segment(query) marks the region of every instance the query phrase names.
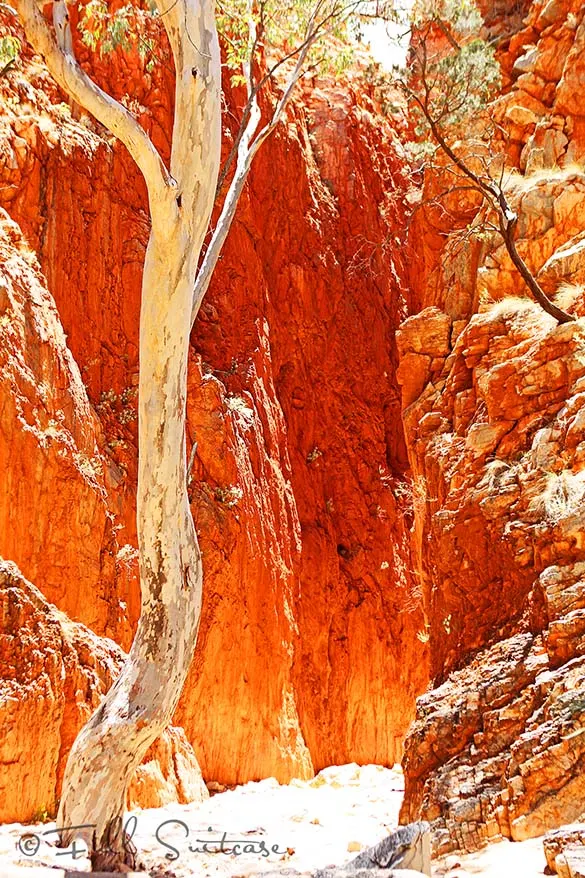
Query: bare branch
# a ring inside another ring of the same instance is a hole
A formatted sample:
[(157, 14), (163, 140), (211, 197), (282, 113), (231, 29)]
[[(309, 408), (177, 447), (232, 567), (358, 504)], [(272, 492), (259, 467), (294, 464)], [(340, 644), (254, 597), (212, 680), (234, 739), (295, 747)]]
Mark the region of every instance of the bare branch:
[(315, 15), (317, 7), (308, 23), (306, 35), (301, 47), (295, 51), (298, 56), (295, 66), (290, 75), (282, 95), (277, 104), (270, 120), (260, 131), (252, 142), (252, 138), (260, 120), (260, 111), (257, 100), (258, 89), (253, 89), (247, 106), (248, 120), (244, 128), (240, 128), (236, 169), (226, 196), (221, 213), (198, 273), (195, 285), (191, 322), (193, 326), (203, 298), (209, 286), (210, 280), (235, 215), (237, 205), (257, 151), (272, 132), (280, 120), (296, 84), (300, 78), (307, 55), (319, 35), (321, 29), (331, 16), (315, 25)]
[[(273, 64), (248, 93), (248, 100), (243, 112), (242, 118), (232, 146), (219, 176), (216, 191), (216, 198), (219, 194), (238, 152), (240, 142), (249, 121), (251, 106), (257, 96), (268, 81), (272, 79), (277, 70), (286, 63), (305, 51), (307, 44), (312, 45), (317, 37), (318, 33), (327, 22), (330, 16), (314, 28), (315, 32), (306, 36), (303, 42)], [(325, 1), (321, 0), (313, 13), (315, 14)], [(351, 4), (347, 9), (353, 8), (356, 4)]]
[[(459, 155), (448, 141), (440, 123), (447, 114), (439, 112), (438, 117), (431, 108), (431, 93), (437, 86), (436, 80), (429, 86), (428, 76), (426, 38), (423, 38), (415, 53), (418, 66), (419, 81), (423, 92), (422, 97), (403, 80), (401, 84), (403, 91), (418, 106), (426, 121), (435, 142), (460, 173), (461, 177), (467, 178), (471, 183), (471, 188), (475, 188), (495, 211), (498, 217), (498, 229), (510, 258), (533, 297), (545, 311), (561, 323), (573, 321), (577, 319), (556, 306), (548, 297), (528, 267), (518, 251), (515, 240), (518, 217), (507, 200), (503, 185), (505, 163), (503, 160), (498, 182), (492, 177), (490, 163), (484, 152), (469, 157), (478, 159), (486, 175), (475, 172), (466, 161)], [(464, 103), (469, 94), (469, 82), (461, 95)], [(455, 191), (456, 187), (452, 187), (447, 191)], [(457, 52), (461, 48), (456, 44)]]
[(252, 99), (255, 94), (255, 86), (253, 76), (253, 72), (254, 58), (258, 39), (256, 23), (254, 16), (253, 5), (253, 0), (248, 0), (248, 30), (249, 44), (248, 55), (244, 60), (242, 66), (246, 85), (248, 100)]

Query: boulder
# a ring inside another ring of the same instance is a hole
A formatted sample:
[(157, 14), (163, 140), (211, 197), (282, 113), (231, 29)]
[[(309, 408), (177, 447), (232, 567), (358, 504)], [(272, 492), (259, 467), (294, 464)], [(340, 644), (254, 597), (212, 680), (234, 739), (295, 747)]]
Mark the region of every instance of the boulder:
[(574, 284), (585, 284), (585, 231), (575, 236), (556, 250), (544, 264), (538, 275), (538, 279), (546, 293), (554, 293), (562, 281)]
[(585, 878), (585, 847), (581, 845), (568, 845), (557, 857), (555, 863), (556, 871), (560, 878)]
[(412, 878), (423, 875), (431, 876), (430, 841), (430, 828), (428, 823), (422, 821), (399, 827), (376, 845), (365, 850), (354, 859), (339, 867), (334, 866), (303, 873), (291, 869), (275, 870), (253, 874), (258, 878)]
[(349, 872), (360, 872), (364, 869), (368, 870), (396, 868), (415, 871), (431, 876), (430, 841), (430, 827), (428, 823), (421, 821), (400, 827), (389, 835), (376, 845), (362, 852), (344, 868)]

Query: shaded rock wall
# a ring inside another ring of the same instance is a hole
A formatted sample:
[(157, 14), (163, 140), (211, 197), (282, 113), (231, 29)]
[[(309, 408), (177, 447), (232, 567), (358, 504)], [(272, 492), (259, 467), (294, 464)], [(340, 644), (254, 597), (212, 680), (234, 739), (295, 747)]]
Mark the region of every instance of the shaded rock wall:
[(25, 564), (29, 577), (43, 581), (45, 594), (74, 618), (84, 618), (89, 625), (104, 633), (130, 633), (128, 621), (116, 598), (111, 548), (115, 543), (115, 529), (107, 505), (102, 463), (97, 446), (101, 429), (90, 404), (78, 368), (70, 352), (52, 297), (48, 292), (37, 261), (16, 225), (3, 210), (0, 216), (0, 259), (2, 267), (0, 286), (0, 352), (1, 376), (0, 463), (3, 474), (2, 498), (0, 502), (0, 529), (3, 554)]
[[(205, 777), (231, 783), (273, 774), (281, 780), (306, 775), (332, 761), (394, 762), (401, 754), (403, 736), (413, 714), (414, 697), (426, 683), (426, 647), (416, 635), (424, 624), (409, 561), (407, 462), (394, 377), (397, 358), (392, 332), (405, 312), (405, 193), (408, 183), (395, 134), (356, 81), (337, 88), (330, 82), (310, 82), (259, 157), (225, 252), (193, 333), (188, 412), (189, 444), (196, 442), (190, 490), (205, 561), (204, 613), (197, 653), (176, 718), (195, 747)], [(29, 533), (94, 504), (104, 523), (66, 532), (69, 557), (84, 552), (83, 573), (62, 593), (68, 562), (53, 560), (50, 531), (37, 564), (28, 538), (0, 546), (70, 616), (128, 647), (139, 610), (134, 521), (137, 346), (141, 267), (148, 231), (144, 185), (123, 149), (56, 92), (41, 64), (25, 50), (22, 61), (1, 80), (0, 198), (38, 255), (67, 338), (67, 351), (93, 431), (90, 437), (99, 475), (91, 488), (73, 474), (79, 496), (19, 494), (10, 512)], [(165, 64), (146, 74), (139, 60), (111, 57), (94, 71), (119, 97), (130, 89), (136, 97), (135, 110), (164, 153), (168, 148), (173, 93)], [(45, 472), (44, 454), (35, 446), (24, 469)], [(5, 421), (10, 444), (22, 425), (14, 418)], [(229, 105), (237, 112), (240, 98), (232, 92)], [(35, 342), (26, 356), (38, 357)]]

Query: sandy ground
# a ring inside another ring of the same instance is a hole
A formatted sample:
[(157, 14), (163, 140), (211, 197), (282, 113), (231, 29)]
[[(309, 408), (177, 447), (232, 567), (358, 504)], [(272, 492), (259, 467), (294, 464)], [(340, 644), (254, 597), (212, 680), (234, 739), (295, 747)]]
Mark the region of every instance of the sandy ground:
[(454, 855), (433, 863), (433, 875), (452, 878), (482, 875), (492, 878), (538, 878), (545, 875), (546, 862), (543, 851), (542, 838), (536, 838), (522, 842), (512, 842), (505, 840), (495, 843), (477, 853), (460, 856)]
[[(390, 769), (377, 766), (348, 765), (324, 769), (314, 780), (280, 785), (273, 779), (252, 783), (215, 795), (200, 805), (169, 805), (164, 808), (132, 812), (133, 840), (146, 864), (166, 866), (179, 878), (190, 876), (230, 876), (273, 869), (293, 868), (300, 871), (345, 863), (362, 849), (376, 843), (396, 827), (403, 788), (403, 779), (399, 768)], [(434, 864), (433, 874), (450, 878), (480, 875), (496, 878), (543, 876), (545, 862), (540, 839), (519, 843), (500, 842), (479, 853), (460, 857), (452, 856)], [(19, 824), (0, 826), (0, 863), (22, 866), (23, 878), (32, 864), (89, 871), (89, 863), (80, 843), (76, 854), (55, 848), (55, 822), (25, 827)]]

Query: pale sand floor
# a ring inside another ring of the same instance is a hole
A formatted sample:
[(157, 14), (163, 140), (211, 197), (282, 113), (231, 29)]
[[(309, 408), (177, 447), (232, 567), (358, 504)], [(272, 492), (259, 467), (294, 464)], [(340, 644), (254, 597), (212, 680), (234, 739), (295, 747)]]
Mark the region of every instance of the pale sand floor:
[[(191, 876), (229, 876), (272, 869), (294, 868), (300, 871), (345, 863), (360, 850), (376, 843), (397, 826), (403, 783), (400, 770), (371, 766), (349, 765), (325, 769), (312, 781), (280, 785), (273, 779), (247, 784), (214, 796), (200, 805), (169, 805), (164, 808), (132, 812), (136, 817), (136, 830), (133, 840), (148, 865), (166, 865), (180, 878)], [(434, 875), (452, 878), (481, 875), (493, 878), (536, 878), (543, 875), (545, 862), (540, 839), (517, 844), (502, 841), (479, 853), (434, 864)], [(0, 826), (0, 864), (22, 865), (23, 878), (31, 865), (50, 865), (88, 871), (89, 863), (85, 856), (74, 858), (53, 846), (55, 822), (28, 827), (17, 824)], [(216, 851), (225, 832), (224, 847), (230, 847), (229, 838), (240, 843), (240, 853), (236, 856)], [(24, 856), (17, 847), (24, 832), (34, 833), (28, 843), (31, 856)], [(207, 842), (207, 851), (192, 852), (189, 847), (202, 848)], [(256, 852), (243, 852), (244, 845), (253, 845)], [(172, 863), (164, 855), (178, 856)], [(262, 854), (261, 842), (269, 855)]]
[[(515, 843), (505, 840), (492, 844), (488, 847), (474, 854), (452, 855), (446, 858), (447, 867), (444, 860), (433, 863), (433, 875), (451, 878), (474, 876), (489, 876), (489, 878), (536, 878), (544, 875), (546, 863), (543, 851), (542, 837)], [(462, 865), (449, 868), (447, 866), (453, 866), (454, 861), (458, 861)]]

